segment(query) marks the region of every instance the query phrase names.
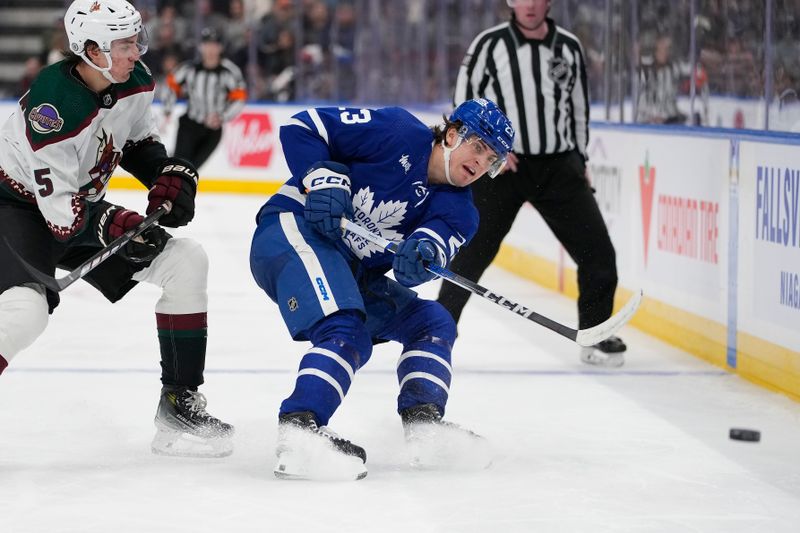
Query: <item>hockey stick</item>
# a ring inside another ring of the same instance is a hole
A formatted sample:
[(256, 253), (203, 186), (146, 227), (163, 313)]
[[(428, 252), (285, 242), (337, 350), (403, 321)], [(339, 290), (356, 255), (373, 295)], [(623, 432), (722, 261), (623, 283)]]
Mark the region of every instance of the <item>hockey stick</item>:
[(40, 271), (29, 263), (16, 252), (4, 236), (9, 249), (27, 271), (38, 281), (54, 292), (59, 292), (86, 275), (125, 245), (159, 220), (165, 214), (171, 210), (171, 204), (167, 201), (149, 215), (136, 227), (128, 230), (104, 248), (99, 251), (79, 266), (61, 278), (55, 278)]
[[(587, 329), (577, 330), (566, 326), (549, 318), (539, 314), (528, 308), (512, 301), (501, 295), (493, 292), (447, 269), (434, 264), (428, 264), (425, 269), (437, 275), (514, 313), (543, 326), (585, 347), (592, 346), (610, 337), (629, 321), (640, 305), (644, 292), (639, 288), (621, 310), (602, 323)], [(380, 246), (385, 250), (396, 253), (398, 248), (398, 244), (373, 233), (352, 221), (342, 218), (341, 223), (342, 229), (348, 231)]]

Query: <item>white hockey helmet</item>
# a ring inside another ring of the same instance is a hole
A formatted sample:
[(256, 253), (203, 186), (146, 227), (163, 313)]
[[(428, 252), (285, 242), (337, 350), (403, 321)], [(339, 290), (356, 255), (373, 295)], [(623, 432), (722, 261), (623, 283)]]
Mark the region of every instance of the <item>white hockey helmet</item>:
[[(137, 36), (137, 47), (140, 55), (145, 53), (147, 49), (147, 35), (142, 23), (141, 14), (126, 0), (74, 0), (67, 10), (64, 19), (64, 23), (71, 51), (82, 58), (91, 66), (97, 70), (101, 71), (106, 78), (115, 83), (109, 73), (112, 63), (110, 55), (113, 41)], [(99, 67), (89, 60), (86, 54), (86, 43), (90, 40), (96, 43), (105, 56), (108, 62), (108, 68)]]

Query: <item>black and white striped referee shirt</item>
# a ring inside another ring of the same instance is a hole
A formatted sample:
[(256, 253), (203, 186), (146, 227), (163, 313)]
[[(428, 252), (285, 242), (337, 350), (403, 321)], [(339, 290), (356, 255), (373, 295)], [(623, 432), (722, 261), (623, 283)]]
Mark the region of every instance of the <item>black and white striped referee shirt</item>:
[(212, 70), (204, 68), (201, 61), (182, 63), (174, 73), (170, 73), (167, 78), (168, 90), (163, 102), (165, 113), (170, 113), (177, 98), (183, 97), (187, 99), (187, 116), (196, 122), (203, 124), (210, 114), (217, 113), (224, 123), (237, 116), (244, 106), (247, 98), (246, 84), (240, 69), (230, 60), (223, 58), (218, 66)]
[(577, 37), (561, 28), (548, 18), (548, 33), (543, 40), (527, 39), (512, 20), (488, 29), (477, 36), (471, 44), (459, 70), (454, 97), (455, 106), (471, 98), (484, 97), (494, 101), (506, 113), (517, 131), (513, 151), (518, 154), (531, 155), (553, 154), (578, 149), (585, 158), (588, 139), (589, 103), (586, 70), (582, 47)]

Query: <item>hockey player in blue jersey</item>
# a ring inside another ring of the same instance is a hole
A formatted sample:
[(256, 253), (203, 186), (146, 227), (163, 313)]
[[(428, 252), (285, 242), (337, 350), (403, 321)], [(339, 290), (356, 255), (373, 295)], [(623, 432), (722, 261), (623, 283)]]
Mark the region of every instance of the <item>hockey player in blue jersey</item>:
[[(486, 173), (497, 176), (513, 143), (514, 131), (510, 122), (494, 103), (480, 98), (462, 103), (441, 126), (429, 128), (404, 109), (317, 108), (299, 112), (280, 131), (280, 138), (292, 176), (260, 210), (251, 250), (251, 269), (257, 283), (278, 306), (293, 339), (313, 343), (302, 358), (294, 390), (280, 406), (277, 477), (314, 477), (315, 473), (298, 449), (299, 439), (322, 441), (337, 460), (343, 458), (355, 478), (366, 476), (366, 454), (364, 449), (336, 435), (325, 427), (347, 393), (356, 372), (368, 362), (375, 342), (396, 341), (403, 345), (397, 368), (399, 386), (398, 409), (408, 438), (418, 429), (434, 426), (455, 427), (442, 421), (451, 381), (450, 355), (457, 329), (449, 313), (437, 302), (419, 298), (411, 288), (434, 278), (424, 267), (428, 262), (444, 266), (477, 231), (478, 218), (468, 185)], [(401, 241), (396, 256), (339, 227), (344, 216), (386, 239)], [(395, 281), (384, 275), (392, 269)]]

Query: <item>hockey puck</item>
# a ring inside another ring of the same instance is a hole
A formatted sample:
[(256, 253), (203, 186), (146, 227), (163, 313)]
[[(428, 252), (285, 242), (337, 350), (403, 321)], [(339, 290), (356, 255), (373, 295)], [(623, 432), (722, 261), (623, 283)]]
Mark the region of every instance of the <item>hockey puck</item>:
[(735, 440), (753, 442), (760, 442), (760, 432), (756, 430), (747, 429), (739, 428), (731, 428), (729, 432), (729, 438)]

